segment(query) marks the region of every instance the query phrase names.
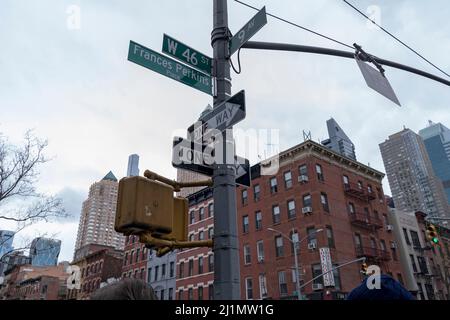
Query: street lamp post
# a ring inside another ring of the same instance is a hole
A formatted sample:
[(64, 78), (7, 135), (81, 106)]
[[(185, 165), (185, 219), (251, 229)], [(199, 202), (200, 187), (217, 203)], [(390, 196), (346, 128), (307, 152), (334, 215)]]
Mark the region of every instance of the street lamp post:
[[(292, 239), (281, 232), (275, 229), (271, 228), (267, 228), (267, 230), (274, 232), (278, 234), (287, 239), (293, 244), (294, 248), (294, 259), (295, 263), (296, 281), (297, 300), (302, 300), (301, 289), (299, 277), (300, 273), (299, 272), (299, 263), (298, 258), (300, 243), (302, 243), (305, 239), (309, 238), (310, 235), (306, 235), (306, 236), (299, 240), (297, 236), (296, 241), (292, 240)], [(313, 232), (313, 234), (315, 234), (324, 230), (322, 229), (318, 229)], [(291, 230), (294, 231), (294, 229)]]

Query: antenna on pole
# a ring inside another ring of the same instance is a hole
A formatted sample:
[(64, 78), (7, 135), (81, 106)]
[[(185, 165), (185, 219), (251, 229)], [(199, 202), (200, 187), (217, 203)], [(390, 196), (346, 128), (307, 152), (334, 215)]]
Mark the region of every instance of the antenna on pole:
[(309, 140), (311, 140), (311, 131), (305, 132), (305, 130), (302, 130), (303, 134), (303, 137), (304, 141)]

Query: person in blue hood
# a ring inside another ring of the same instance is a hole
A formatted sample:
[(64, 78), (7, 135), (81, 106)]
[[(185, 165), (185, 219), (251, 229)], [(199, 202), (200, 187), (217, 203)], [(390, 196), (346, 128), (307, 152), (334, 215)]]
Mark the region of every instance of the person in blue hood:
[(415, 300), (414, 296), (397, 281), (388, 275), (382, 274), (380, 277), (380, 289), (370, 289), (367, 282), (371, 280), (371, 277), (366, 277), (360, 285), (352, 290), (348, 295), (346, 300)]

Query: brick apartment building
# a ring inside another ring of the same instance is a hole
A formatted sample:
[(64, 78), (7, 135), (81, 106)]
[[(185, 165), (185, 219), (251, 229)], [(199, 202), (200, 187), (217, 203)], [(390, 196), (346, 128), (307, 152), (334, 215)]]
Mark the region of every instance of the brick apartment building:
[(69, 289), (67, 293), (67, 299), (75, 299), (80, 300), (89, 299), (90, 295), (103, 285), (109, 281), (119, 279), (121, 275), (123, 259), (123, 251), (110, 246), (90, 244), (80, 248), (76, 251), (74, 260), (70, 265), (77, 265), (80, 269), (81, 274), (80, 283), (80, 289)]
[[(396, 251), (394, 235), (386, 229), (388, 208), (385, 202), (381, 182), (384, 174), (309, 140), (279, 154), (279, 171), (273, 176), (261, 175), (261, 164), (252, 167), (252, 184), (250, 188), (237, 187), (238, 234), (240, 249), (241, 299), (284, 299), (295, 298), (296, 283), (294, 265), (294, 248), (287, 239), (267, 228), (272, 228), (291, 238), (306, 239), (300, 245), (299, 261), (300, 267), (300, 282), (303, 283), (322, 273), (321, 248), (328, 248), (333, 266), (365, 256), (368, 264), (379, 265), (383, 273), (391, 274), (395, 279), (402, 279), (402, 273)], [(205, 248), (182, 250), (178, 255), (177, 270), (177, 299), (209, 299), (213, 286), (213, 265), (208, 269), (208, 261), (213, 261), (212, 250)], [(334, 272), (334, 287), (324, 287), (323, 277), (302, 288), (302, 294), (311, 299), (341, 299), (361, 282), (360, 263), (354, 263)], [(212, 191), (208, 187), (190, 196), (189, 236), (196, 240), (208, 238), (208, 233), (213, 233), (213, 222), (208, 209), (212, 207)], [(315, 233), (319, 228), (324, 231)]]
[(146, 280), (147, 271), (148, 251), (144, 244), (140, 243), (137, 236), (132, 235), (130, 236), (126, 236), (125, 240), (125, 244), (124, 255), (122, 266), (122, 278), (131, 277)]
[[(203, 248), (194, 248), (179, 250), (177, 257), (177, 267), (176, 290), (177, 294), (175, 299), (180, 300), (212, 300), (213, 294), (214, 266), (214, 257), (211, 248), (201, 247)], [(189, 241), (205, 240), (213, 238), (213, 217), (214, 213), (212, 188), (205, 188), (189, 196), (189, 218), (188, 235)]]
[(33, 266), (29, 264), (15, 266), (5, 272), (5, 276), (4, 285), (0, 293), (0, 299), (15, 300), (60, 300), (65, 299), (67, 287), (66, 288), (67, 279), (69, 275), (66, 271), (68, 264), (66, 263), (61, 263), (56, 266)]

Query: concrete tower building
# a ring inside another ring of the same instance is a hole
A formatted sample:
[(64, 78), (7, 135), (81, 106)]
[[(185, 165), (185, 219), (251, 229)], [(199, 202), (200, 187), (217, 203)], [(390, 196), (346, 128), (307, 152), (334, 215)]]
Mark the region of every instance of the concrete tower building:
[(448, 203), (450, 204), (450, 129), (449, 129), (440, 123), (433, 123), (430, 121), (428, 127), (418, 131), (423, 140), (434, 171), (436, 175), (442, 182), (446, 195)]
[(435, 175), (423, 141), (420, 136), (409, 129), (405, 129), (392, 135), (384, 142), (379, 145), (381, 152), (389, 183), (396, 208), (402, 211), (421, 211), (425, 213), (430, 217), (449, 217), (448, 212), (447, 200), (445, 196), (442, 184)]
[(101, 180), (91, 185), (88, 198), (87, 200), (83, 202), (82, 209), (77, 237), (75, 250), (76, 250), (88, 244), (99, 244), (113, 247), (117, 249), (123, 250), (125, 238), (114, 230), (115, 217), (117, 200), (118, 186), (117, 179), (111, 171)]

